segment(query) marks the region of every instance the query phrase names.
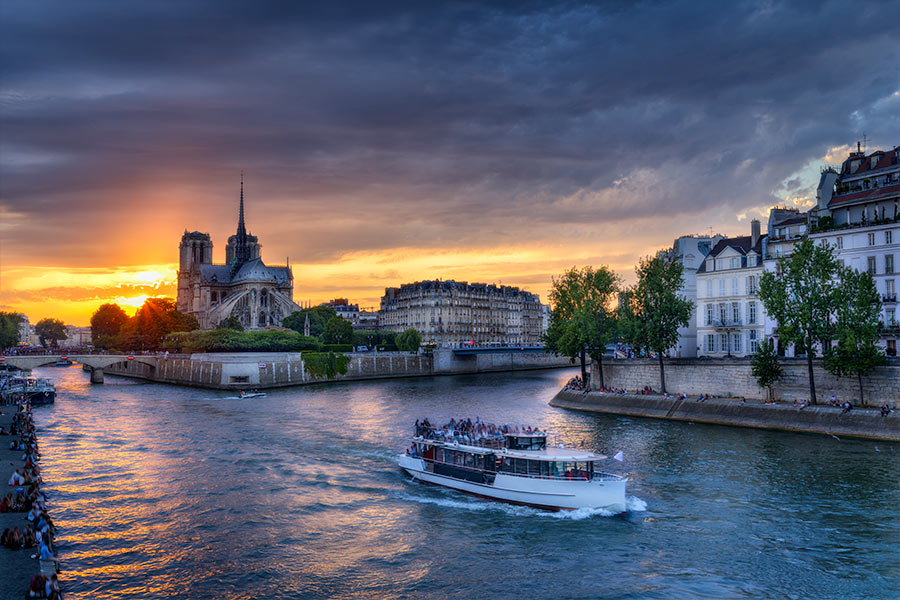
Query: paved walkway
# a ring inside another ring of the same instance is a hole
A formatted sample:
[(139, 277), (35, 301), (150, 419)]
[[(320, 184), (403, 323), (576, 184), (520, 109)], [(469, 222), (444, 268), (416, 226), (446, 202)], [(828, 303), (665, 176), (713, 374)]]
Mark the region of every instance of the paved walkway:
[[(30, 557), (36, 552), (36, 547), (14, 551), (0, 546), (0, 600), (25, 598), (31, 578), (40, 571), (39, 561)], [(25, 467), (21, 451), (8, 450), (10, 442), (19, 436), (0, 436), (0, 490), (3, 496), (16, 489), (6, 484), (14, 469), (19, 469), (21, 473)], [(19, 527), (20, 531), (27, 522), (25, 512), (0, 513), (0, 532), (8, 528)], [(8, 431), (16, 410), (15, 405), (3, 405), (0, 417), (0, 423)]]

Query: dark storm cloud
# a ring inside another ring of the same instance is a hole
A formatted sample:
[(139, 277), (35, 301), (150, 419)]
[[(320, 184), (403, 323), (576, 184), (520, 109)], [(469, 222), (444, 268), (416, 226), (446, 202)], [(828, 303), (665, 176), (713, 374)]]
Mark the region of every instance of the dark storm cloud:
[[(157, 209), (192, 216), (189, 223), (231, 224), (234, 211), (207, 216), (235, 196), (236, 170), (247, 170), (259, 230), (297, 232), (297, 251), (329, 257), (342, 250), (459, 243), (490, 237), (517, 239), (574, 220), (599, 223), (692, 215), (722, 204), (736, 212), (775, 201), (772, 192), (808, 162), (867, 133), (874, 144), (889, 146), (900, 141), (900, 32), (889, 15), (900, 14), (900, 4), (712, 2), (536, 3), (293, 3), (181, 2), (6, 2), (0, 15), (3, 74), (0, 199), (6, 212), (42, 222), (63, 243), (90, 254), (92, 246), (70, 224), (101, 228), (126, 218), (132, 199), (175, 184), (199, 190), (191, 206), (166, 195), (155, 200)], [(33, 231), (9, 227), (2, 235), (16, 245), (28, 243)]]

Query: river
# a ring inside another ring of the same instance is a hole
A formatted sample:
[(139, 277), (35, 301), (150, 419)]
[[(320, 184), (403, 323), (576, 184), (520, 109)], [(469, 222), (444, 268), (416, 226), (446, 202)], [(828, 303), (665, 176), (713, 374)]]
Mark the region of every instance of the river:
[[(891, 443), (578, 413), (548, 406), (551, 397), (575, 371), (558, 370), (333, 384), (270, 391), (264, 399), (238, 400), (233, 393), (136, 382), (107, 375), (106, 384), (92, 386), (80, 367), (37, 369), (57, 382), (57, 403), (35, 409), (51, 514), (56, 523), (67, 598), (93, 599), (410, 598), (466, 599), (597, 598), (897, 598), (900, 594), (900, 446)], [(416, 418), (440, 421), (469, 416), (491, 421), (544, 426), (562, 439), (610, 454), (623, 450), (625, 460), (608, 468), (629, 476), (628, 513), (611, 517), (600, 511), (555, 513), (494, 503), (411, 482), (394, 464)]]

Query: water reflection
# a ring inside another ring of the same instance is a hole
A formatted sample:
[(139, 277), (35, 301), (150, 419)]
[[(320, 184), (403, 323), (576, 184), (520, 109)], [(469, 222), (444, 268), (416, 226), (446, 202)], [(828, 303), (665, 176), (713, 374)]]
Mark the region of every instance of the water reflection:
[[(130, 382), (110, 377), (103, 386), (89, 386), (86, 374), (75, 368), (43, 370), (60, 383), (57, 404), (36, 411), (53, 514), (58, 527), (70, 598), (250, 598), (509, 597), (512, 589), (529, 598), (642, 597), (881, 597), (898, 595), (895, 548), (900, 540), (898, 474), (894, 445), (814, 436), (592, 415), (548, 407), (548, 399), (575, 372), (568, 370), (482, 376), (368, 382), (278, 390), (255, 402), (227, 399), (228, 393)], [(414, 420), (427, 416), (435, 422), (476, 415), (487, 421), (543, 425), (562, 438), (611, 455), (623, 449), (627, 461), (610, 467), (629, 475), (632, 507), (648, 509), (622, 518), (605, 518), (596, 513), (558, 514), (492, 503), (409, 482), (393, 463)]]

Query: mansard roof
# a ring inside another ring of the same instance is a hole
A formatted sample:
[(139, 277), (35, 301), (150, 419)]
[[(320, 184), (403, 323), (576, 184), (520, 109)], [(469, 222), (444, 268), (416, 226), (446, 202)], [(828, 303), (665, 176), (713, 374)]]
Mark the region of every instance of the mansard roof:
[[(722, 239), (717, 243), (713, 249), (707, 256), (707, 258), (715, 258), (727, 250), (732, 250), (743, 256), (752, 253), (762, 255), (762, 245), (763, 241), (767, 236), (767, 234), (762, 234), (757, 242), (756, 246), (751, 246), (751, 236), (742, 236)], [(706, 262), (704, 259), (697, 272), (702, 273), (706, 273)]]
[(895, 184), (887, 186), (851, 193), (839, 195), (834, 195), (829, 202), (828, 206), (831, 208), (855, 202), (887, 199), (900, 196), (900, 184)]
[[(841, 176), (849, 176), (861, 174), (870, 171), (875, 171), (889, 167), (898, 164), (898, 152), (900, 152), (900, 145), (891, 150), (885, 151), (876, 151), (867, 156), (862, 153), (854, 153), (842, 163)], [(856, 169), (851, 169), (853, 160), (860, 160), (861, 162)], [(874, 156), (876, 159), (876, 164), (872, 167), (871, 160)]]

